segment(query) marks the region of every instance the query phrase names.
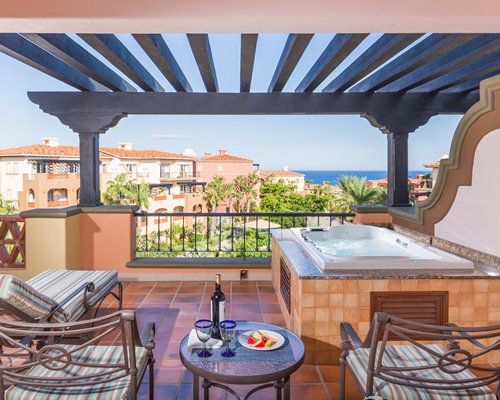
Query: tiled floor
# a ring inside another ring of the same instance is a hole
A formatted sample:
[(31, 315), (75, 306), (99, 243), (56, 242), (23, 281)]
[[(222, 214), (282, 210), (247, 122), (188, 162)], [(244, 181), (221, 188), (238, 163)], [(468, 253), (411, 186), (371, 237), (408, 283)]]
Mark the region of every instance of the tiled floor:
[[(155, 357), (155, 382), (156, 398), (161, 400), (190, 399), (192, 395), (191, 374), (183, 368), (178, 356), (178, 349), (180, 341), (189, 331), (197, 318), (210, 318), (210, 295), (213, 290), (213, 284), (202, 282), (131, 282), (125, 284), (124, 299), (124, 308), (136, 308), (139, 325), (152, 320), (157, 326)], [(226, 295), (226, 317), (267, 322), (282, 326), (284, 322), (271, 282), (223, 282), (223, 289)], [(292, 399), (301, 400), (313, 399), (318, 400), (328, 399), (333, 400), (339, 398), (339, 368), (334, 366), (303, 365), (291, 378), (292, 388)], [(347, 399), (359, 400), (361, 395), (348, 376)], [(273, 389), (265, 390), (254, 395), (252, 399), (256, 400), (275, 399)], [(220, 390), (211, 389), (211, 400), (229, 399), (233, 397)], [(140, 399), (147, 399), (147, 377), (141, 390)], [(237, 391), (243, 395), (251, 388), (236, 386)], [(116, 304), (109, 302), (105, 305), (111, 308)]]

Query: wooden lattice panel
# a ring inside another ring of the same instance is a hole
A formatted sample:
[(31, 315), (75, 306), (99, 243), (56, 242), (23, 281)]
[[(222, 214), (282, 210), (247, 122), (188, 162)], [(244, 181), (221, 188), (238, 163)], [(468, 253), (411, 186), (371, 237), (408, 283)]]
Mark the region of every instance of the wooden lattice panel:
[(18, 216), (0, 216), (0, 268), (24, 268), (26, 255), (25, 252), (25, 223), (24, 219)]

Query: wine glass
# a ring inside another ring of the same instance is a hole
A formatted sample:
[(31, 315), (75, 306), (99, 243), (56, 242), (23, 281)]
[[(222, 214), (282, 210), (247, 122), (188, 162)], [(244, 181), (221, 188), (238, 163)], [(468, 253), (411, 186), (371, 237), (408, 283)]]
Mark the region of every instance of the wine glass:
[(235, 334), (236, 322), (232, 320), (225, 320), (219, 323), (219, 328), (220, 326), (221, 337), (224, 343), (226, 343), (226, 350), (220, 356), (227, 357), (233, 357), (236, 355), (234, 351), (231, 350), (229, 346), (231, 341), (234, 339)]
[(211, 337), (213, 326), (213, 321), (206, 319), (201, 319), (196, 321), (194, 325), (196, 330), (197, 337), (203, 344), (203, 348), (197, 353), (198, 357), (202, 358), (206, 358), (212, 356), (212, 353), (207, 349), (206, 344)]

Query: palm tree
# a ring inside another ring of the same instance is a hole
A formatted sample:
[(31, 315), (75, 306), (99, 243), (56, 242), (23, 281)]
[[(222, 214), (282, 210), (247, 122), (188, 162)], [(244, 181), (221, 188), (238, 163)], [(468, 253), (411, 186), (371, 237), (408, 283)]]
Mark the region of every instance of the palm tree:
[(129, 194), (129, 200), (130, 204), (138, 205), (141, 210), (146, 211), (148, 210), (150, 202), (151, 191), (148, 183), (143, 181), (138, 183), (134, 180), (129, 180), (127, 183), (127, 187)]
[(232, 203), (235, 198), (235, 184), (233, 183), (229, 183), (224, 185), (225, 197), (228, 201), (228, 209), (230, 213), (232, 210)]
[(127, 176), (125, 173), (117, 176), (112, 180), (107, 182), (107, 188), (103, 195), (103, 203), (106, 205), (117, 205), (126, 204), (126, 200), (129, 195), (127, 185)]
[(236, 197), (237, 201), (237, 208), (239, 212), (241, 212), (243, 199), (246, 208), (246, 212), (249, 212), (251, 207), (252, 203), (258, 202), (258, 190), (256, 190), (256, 186), (260, 183), (260, 179), (256, 172), (253, 172), (247, 176), (243, 175), (238, 176), (234, 181)]
[(207, 208), (209, 212), (217, 212), (218, 207), (220, 202), (224, 200), (226, 195), (226, 190), (224, 182), (224, 178), (216, 175), (213, 178), (212, 182), (208, 183), (205, 187), (205, 191), (203, 197), (203, 199), (206, 203)]
[(138, 183), (135, 179), (127, 180), (127, 174), (120, 174), (113, 180), (108, 182), (108, 186), (106, 190), (103, 194), (103, 203), (107, 205), (127, 205), (134, 204), (139, 206), (141, 210), (147, 210), (149, 206), (149, 199), (151, 194), (149, 185), (145, 182)]
[(367, 178), (360, 178), (356, 176), (348, 176), (344, 175), (339, 178), (338, 182), (343, 194), (344, 199), (347, 205), (370, 205), (375, 204), (378, 202), (380, 195), (380, 190), (377, 188), (368, 186)]

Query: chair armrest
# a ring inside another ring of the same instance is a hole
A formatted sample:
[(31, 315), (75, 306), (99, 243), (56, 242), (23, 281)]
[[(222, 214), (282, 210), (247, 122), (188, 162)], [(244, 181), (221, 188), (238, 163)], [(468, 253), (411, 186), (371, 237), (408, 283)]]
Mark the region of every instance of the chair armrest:
[(155, 344), (156, 326), (154, 322), (150, 322), (146, 324), (146, 325), (142, 330), (140, 335), (140, 339), (142, 346), (150, 350), (154, 349)]
[(354, 348), (358, 348), (362, 346), (362, 342), (359, 336), (353, 328), (351, 324), (347, 322), (342, 322), (340, 325), (340, 332), (342, 343), (351, 348), (352, 349), (354, 344)]

